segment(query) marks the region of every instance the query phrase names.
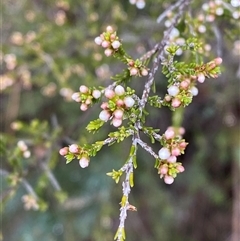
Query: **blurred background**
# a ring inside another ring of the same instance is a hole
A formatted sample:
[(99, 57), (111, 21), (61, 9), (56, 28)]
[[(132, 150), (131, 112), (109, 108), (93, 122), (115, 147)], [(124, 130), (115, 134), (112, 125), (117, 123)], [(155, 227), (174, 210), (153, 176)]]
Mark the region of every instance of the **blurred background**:
[[(85, 129), (89, 121), (97, 117), (100, 111), (98, 104), (86, 112), (80, 112), (78, 104), (72, 101), (71, 96), (83, 84), (90, 86), (107, 86), (112, 83), (110, 77), (120, 72), (124, 66), (116, 60), (103, 56), (103, 50), (94, 43), (94, 38), (104, 31), (107, 25), (111, 25), (116, 29), (128, 53), (137, 58), (153, 48), (154, 44), (161, 40), (167, 21), (167, 17), (159, 24), (155, 21), (163, 11), (175, 1), (149, 0), (128, 1), (106, 0), (97, 1), (65, 0), (50, 1), (44, 0), (10, 0), (2, 2), (1, 58), (1, 84), (0, 88), (1, 134), (1, 231), (0, 240), (13, 241), (112, 241), (119, 222), (119, 204), (121, 197), (121, 184), (116, 184), (106, 173), (122, 166), (128, 156), (129, 140), (117, 145), (103, 148), (97, 156), (91, 159), (90, 167), (82, 170), (76, 160), (67, 165), (58, 152), (61, 147), (74, 143), (89, 143), (106, 138), (109, 131), (114, 129), (106, 124), (96, 135), (89, 135)], [(138, 159), (138, 167), (135, 172), (135, 184), (130, 196), (130, 203), (137, 207), (138, 212), (129, 212), (126, 224), (127, 240), (136, 241), (235, 241), (240, 240), (240, 195), (239, 98), (240, 59), (239, 20), (240, 11), (238, 1), (193, 1), (186, 18), (196, 30), (195, 36), (203, 41), (206, 52), (204, 62), (219, 56), (223, 58), (222, 75), (216, 79), (209, 79), (199, 86), (199, 93), (183, 114), (183, 127), (187, 130), (184, 137), (189, 144), (181, 159), (186, 171), (178, 176), (173, 185), (167, 185), (160, 179), (154, 166), (154, 159), (139, 148)], [(155, 109), (147, 107), (151, 113), (147, 119), (147, 124), (164, 132), (171, 123), (171, 113), (167, 108)], [(155, 78), (158, 95), (164, 96), (167, 84), (160, 71)], [(131, 85), (140, 95), (145, 80), (133, 79)], [(183, 29), (177, 37), (192, 36)], [(202, 17), (213, 16), (212, 21), (203, 22)], [(153, 150), (158, 151), (160, 147), (156, 143)], [(34, 195), (38, 195), (38, 202), (34, 199)]]

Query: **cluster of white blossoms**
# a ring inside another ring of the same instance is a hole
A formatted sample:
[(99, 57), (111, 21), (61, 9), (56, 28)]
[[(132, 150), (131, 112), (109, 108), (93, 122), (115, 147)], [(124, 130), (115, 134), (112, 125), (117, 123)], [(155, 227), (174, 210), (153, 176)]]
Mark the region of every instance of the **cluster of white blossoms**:
[(160, 178), (163, 178), (165, 183), (167, 184), (171, 184), (174, 182), (174, 178), (176, 177), (178, 173), (184, 172), (184, 168), (180, 162), (177, 162), (177, 157), (184, 153), (185, 148), (188, 144), (182, 137), (185, 131), (184, 128), (177, 128), (169, 127), (165, 132), (162, 137), (163, 138), (164, 146), (160, 149), (158, 153), (160, 160), (160, 164), (158, 168), (158, 174), (160, 174)]
[(106, 122), (109, 120), (111, 120), (112, 125), (116, 127), (119, 127), (122, 123), (124, 116), (124, 112), (135, 105), (135, 101), (131, 96), (126, 94), (124, 87), (120, 85), (118, 85), (113, 89), (106, 89), (104, 93), (104, 94), (108, 101), (101, 104), (101, 108), (104, 109), (100, 112), (99, 117), (99, 119)]

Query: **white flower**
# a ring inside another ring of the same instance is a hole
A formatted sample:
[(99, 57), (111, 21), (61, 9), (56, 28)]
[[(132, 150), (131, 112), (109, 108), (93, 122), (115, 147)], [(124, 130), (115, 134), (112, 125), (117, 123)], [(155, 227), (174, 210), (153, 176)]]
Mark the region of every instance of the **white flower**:
[(176, 96), (179, 92), (179, 88), (177, 86), (173, 85), (169, 87), (168, 90), (167, 89), (169, 95), (172, 96)]
[(127, 106), (125, 107), (131, 108), (134, 104), (135, 102), (133, 98), (129, 96), (128, 96), (124, 98), (124, 104)]
[(118, 49), (120, 47), (121, 43), (117, 40), (116, 40), (111, 43), (113, 44), (111, 44), (114, 49)]
[(159, 150), (158, 154), (160, 158), (160, 159), (164, 160), (168, 159), (171, 155), (171, 154), (168, 148), (164, 147)]
[(85, 168), (89, 166), (89, 161), (90, 161), (88, 157), (83, 156), (79, 161), (79, 165), (83, 168)]
[(124, 88), (120, 85), (119, 85), (114, 88), (116, 89), (114, 89), (116, 94), (120, 96), (124, 94), (125, 92)]
[(110, 114), (107, 110), (102, 110), (104, 111), (101, 111), (99, 115), (99, 119), (101, 119), (103, 121), (107, 122), (109, 119), (111, 115)]
[(101, 91), (97, 90), (93, 90), (92, 95), (95, 99), (96, 99), (100, 98), (101, 94)]

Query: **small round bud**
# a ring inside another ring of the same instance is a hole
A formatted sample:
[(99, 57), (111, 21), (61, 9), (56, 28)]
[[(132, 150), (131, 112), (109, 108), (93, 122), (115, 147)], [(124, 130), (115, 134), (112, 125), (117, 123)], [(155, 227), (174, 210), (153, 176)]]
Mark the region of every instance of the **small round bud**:
[(107, 26), (106, 29), (107, 32), (112, 33), (113, 33), (113, 29), (112, 26)]
[(179, 92), (179, 88), (176, 86), (173, 85), (169, 87), (168, 90), (167, 89), (169, 95), (172, 96), (176, 96)]
[(107, 122), (109, 119), (111, 115), (110, 114), (107, 110), (102, 110), (104, 111), (101, 111), (99, 115), (99, 119), (101, 119), (103, 121)]
[(134, 76), (138, 74), (138, 69), (134, 67), (133, 66), (130, 70), (130, 76)]
[(197, 76), (197, 78), (198, 82), (203, 83), (205, 81), (205, 77), (203, 73), (199, 73)]
[(171, 139), (175, 136), (175, 132), (171, 129), (167, 129), (165, 132), (165, 138), (167, 139)]
[(123, 114), (124, 112), (122, 110), (118, 109), (113, 112), (114, 117), (118, 119), (122, 119), (123, 118)]
[(193, 96), (197, 96), (198, 94), (198, 88), (197, 88), (194, 86), (192, 86), (190, 90), (190, 91)]
[(220, 65), (222, 62), (223, 61), (222, 58), (218, 57), (219, 58), (215, 58), (214, 61), (216, 65)]
[(143, 76), (147, 76), (148, 74), (148, 70), (144, 68), (141, 70), (141, 75)]
[(171, 176), (165, 175), (164, 180), (165, 183), (168, 184), (172, 184), (174, 182), (174, 178)]
[(124, 95), (125, 91), (123, 87), (121, 85), (117, 85), (115, 88), (115, 93), (120, 96)]
[(159, 157), (161, 158), (159, 159), (165, 160), (169, 158), (171, 154), (170, 153), (169, 149), (165, 147), (164, 147), (160, 149), (158, 153)]
[(107, 48), (104, 52), (104, 54), (108, 57), (112, 55), (113, 51), (112, 49)]
[(180, 127), (178, 131), (180, 135), (184, 135), (185, 133), (185, 129), (186, 128)]
[(168, 169), (169, 168), (165, 165), (164, 165), (160, 167), (159, 170), (159, 174), (165, 175), (166, 173), (167, 175)]
[(183, 89), (187, 89), (189, 86), (189, 82), (184, 80), (184, 82), (183, 80), (180, 84), (180, 87)]
[(164, 99), (168, 102), (171, 101), (171, 96), (170, 95), (166, 95)]
[(122, 107), (124, 105), (124, 101), (122, 99), (118, 99), (116, 102), (116, 104), (118, 107)]
[(177, 159), (176, 156), (171, 156), (166, 160), (170, 163), (175, 163)]
[(108, 103), (107, 102), (103, 102), (100, 107), (103, 109), (107, 109), (108, 107)]
[(113, 44), (111, 44), (114, 49), (118, 49), (120, 47), (121, 43), (117, 40), (116, 40), (111, 43)]
[(96, 99), (100, 98), (101, 94), (101, 91), (97, 90), (93, 90), (92, 95), (95, 99)]
[(175, 108), (179, 107), (181, 105), (181, 101), (177, 98), (174, 98), (172, 101), (171, 106)]
[(31, 152), (28, 150), (23, 152), (23, 157), (25, 158), (29, 158), (31, 156)]
[(88, 157), (82, 156), (84, 157), (81, 157), (80, 161), (79, 159), (79, 164), (81, 168), (85, 168), (89, 166), (89, 161), (90, 161)]
[(188, 144), (188, 143), (184, 141), (180, 143), (179, 146), (180, 148), (185, 149)]
[(129, 96), (128, 96), (124, 98), (124, 103), (126, 107), (131, 108), (134, 104), (135, 102), (133, 98)]
[(181, 154), (181, 152), (179, 148), (176, 147), (172, 149), (171, 154), (171, 155), (176, 156), (182, 155)]
[(110, 46), (110, 42), (105, 40), (104, 40), (101, 45), (103, 48), (108, 48)]
[(74, 154), (79, 152), (79, 148), (77, 144), (73, 144), (69, 146), (69, 152), (73, 153)]
[(114, 118), (113, 117), (112, 124), (114, 127), (119, 127), (122, 123), (122, 119)]
[(59, 150), (59, 154), (63, 156), (67, 155), (68, 153), (69, 148), (68, 147), (64, 147)]
[(73, 93), (71, 97), (74, 101), (78, 102), (82, 101), (81, 100), (79, 93), (80, 92), (75, 92), (77, 93)]
[(85, 102), (85, 104), (89, 105), (92, 104), (92, 100), (91, 97), (88, 97)]
[(104, 93), (106, 98), (111, 99), (115, 96), (115, 92), (114, 91), (110, 89), (106, 89)]
[(94, 40), (97, 45), (101, 45), (103, 41), (101, 37), (99, 36), (94, 39), (96, 40)]
[(88, 109), (88, 105), (84, 103), (83, 102), (80, 106), (80, 110), (85, 111)]
[(88, 93), (89, 90), (87, 86), (83, 85), (82, 84), (79, 88), (80, 92), (85, 94)]
[(184, 172), (185, 168), (181, 165), (178, 165), (176, 169), (179, 171), (177, 172), (181, 172), (179, 173)]

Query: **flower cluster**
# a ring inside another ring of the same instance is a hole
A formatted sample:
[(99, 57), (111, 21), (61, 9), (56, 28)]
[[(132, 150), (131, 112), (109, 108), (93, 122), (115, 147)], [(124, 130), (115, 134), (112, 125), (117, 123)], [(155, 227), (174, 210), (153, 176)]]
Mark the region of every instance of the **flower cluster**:
[(128, 110), (128, 109), (133, 107), (135, 103), (135, 100), (129, 94), (129, 92), (126, 92), (123, 86), (119, 85), (117, 85), (114, 89), (114, 90), (109, 88), (105, 89), (104, 95), (108, 100), (107, 102), (103, 102), (101, 105), (102, 110), (99, 115), (99, 119), (105, 122), (106, 122), (111, 119), (112, 121), (112, 125), (116, 127), (119, 127), (122, 123), (124, 116), (124, 111)]
[(218, 73), (217, 68), (222, 62), (222, 58), (217, 58), (205, 64), (203, 64), (195, 68), (195, 74), (193, 75), (181, 75), (177, 76), (177, 80), (167, 88), (167, 93), (164, 98), (165, 104), (170, 106), (174, 108), (177, 108), (181, 106), (187, 106), (191, 101), (193, 96), (195, 96), (198, 94), (198, 90), (196, 86), (196, 81), (202, 84), (205, 80), (207, 76), (208, 79), (209, 77), (216, 78), (218, 77)]
[(22, 154), (24, 158), (29, 158), (31, 156), (31, 152), (29, 151), (28, 147), (24, 141), (20, 140), (21, 141), (18, 141), (17, 145)]
[(113, 53), (118, 51), (121, 46), (121, 43), (116, 33), (111, 26), (109, 26), (106, 28), (106, 32), (104, 32), (99, 36), (95, 38), (95, 43), (98, 45), (102, 46), (105, 50), (104, 52), (106, 56), (110, 57)]
[(147, 76), (148, 74), (148, 69), (144, 66), (140, 60), (136, 60), (134, 61), (133, 59), (129, 59), (127, 60), (128, 64), (129, 67), (128, 67), (130, 74), (130, 76)]
[(88, 88), (87, 86), (83, 85), (81, 85), (79, 89), (80, 92), (77, 92), (73, 93), (72, 98), (74, 100), (81, 103), (80, 108), (82, 111), (86, 111), (93, 102), (94, 101), (98, 100), (101, 96), (101, 92), (100, 90)]
[(24, 204), (24, 208), (27, 210), (34, 209), (32, 210), (37, 210), (39, 209), (39, 205), (37, 201), (36, 197), (33, 196), (29, 194), (30, 195), (24, 195), (22, 196), (22, 200)]
[(162, 141), (163, 147), (159, 150), (158, 154), (160, 159), (160, 162), (158, 168), (158, 174), (160, 174), (160, 178), (164, 178), (164, 182), (167, 184), (171, 184), (174, 182), (174, 178), (176, 177), (178, 173), (184, 172), (184, 168), (180, 162), (177, 162), (177, 157), (184, 153), (185, 148), (188, 144), (182, 137), (185, 131), (183, 128), (177, 128), (169, 127), (165, 132), (162, 137)]
[(59, 154), (67, 158), (69, 157), (71, 159), (75, 158), (79, 159), (79, 165), (83, 168), (84, 168), (88, 167), (90, 160), (90, 159), (86, 151), (78, 145), (76, 144), (72, 144), (68, 147), (64, 147), (59, 150)]

